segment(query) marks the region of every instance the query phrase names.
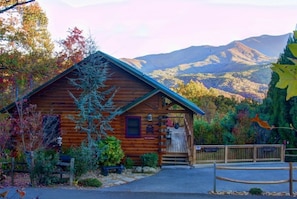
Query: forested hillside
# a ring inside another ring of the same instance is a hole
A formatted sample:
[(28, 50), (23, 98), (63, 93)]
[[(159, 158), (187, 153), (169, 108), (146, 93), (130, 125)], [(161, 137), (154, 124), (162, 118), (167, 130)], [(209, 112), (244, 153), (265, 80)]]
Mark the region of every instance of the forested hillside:
[[(276, 61), (261, 68), (263, 70), (270, 70), (271, 74), (267, 86), (268, 90), (267, 94), (263, 96), (263, 101), (260, 103), (249, 99), (245, 99), (240, 101), (234, 98), (227, 98), (219, 94), (217, 89), (208, 89), (200, 82), (191, 80), (186, 85), (180, 82), (175, 90), (182, 95), (199, 105), (206, 113), (204, 117), (197, 117), (194, 123), (195, 144), (267, 144), (271, 143), (276, 144), (286, 144), (288, 148), (297, 146), (297, 141), (296, 137), (297, 133), (297, 94), (296, 89), (297, 37), (297, 31), (294, 36), (289, 38), (284, 48)], [(226, 88), (234, 86), (243, 85), (242, 89), (251, 87), (251, 82), (245, 82), (245, 78), (241, 78), (242, 82), (226, 84), (222, 80), (219, 86), (225, 86)], [(245, 72), (245, 76), (254, 77), (253, 81), (263, 78), (263, 72), (254, 73), (250, 69), (250, 73)], [(219, 78), (210, 73), (205, 79), (214, 80)], [(297, 161), (296, 158), (291, 157), (286, 161)], [(233, 72), (232, 75), (236, 76), (240, 73)], [(297, 154), (294, 150), (292, 153)]]
[(261, 101), (265, 97), (271, 76), (271, 63), (275, 62), (278, 57), (285, 47), (290, 33), (285, 35), (275, 36), (264, 35), (257, 37), (253, 37), (238, 41), (233, 41), (227, 45), (219, 46), (194, 46), (169, 53), (141, 56), (134, 59), (130, 59), (124, 58), (123, 60), (156, 79), (169, 87), (176, 87), (181, 82), (186, 84), (191, 80), (202, 82), (207, 88), (215, 88), (221, 90), (222, 93), (227, 93), (241, 96), (246, 98), (250, 98)]

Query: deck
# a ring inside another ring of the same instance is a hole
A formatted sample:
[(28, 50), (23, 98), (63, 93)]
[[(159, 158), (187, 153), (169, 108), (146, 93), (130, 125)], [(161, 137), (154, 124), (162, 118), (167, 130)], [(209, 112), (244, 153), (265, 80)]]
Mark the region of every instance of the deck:
[(184, 127), (180, 127), (177, 129), (176, 129), (173, 127), (168, 127), (168, 128), (171, 132), (171, 143), (168, 139), (167, 143), (167, 147), (166, 151), (176, 153), (176, 152), (181, 153), (186, 153), (187, 151), (187, 145), (185, 131)]

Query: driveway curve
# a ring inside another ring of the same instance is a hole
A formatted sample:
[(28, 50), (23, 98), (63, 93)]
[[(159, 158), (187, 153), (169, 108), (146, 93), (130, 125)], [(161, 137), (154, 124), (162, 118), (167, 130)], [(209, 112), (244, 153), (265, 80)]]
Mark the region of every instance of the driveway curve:
[[(102, 189), (104, 191), (117, 191), (138, 192), (183, 193), (207, 193), (214, 189), (214, 183), (216, 183), (216, 191), (247, 191), (252, 188), (260, 188), (266, 192), (289, 192), (289, 183), (277, 184), (246, 184), (230, 182), (219, 180), (214, 181), (214, 169), (213, 165), (198, 166), (193, 168), (187, 167), (164, 167), (160, 172), (155, 175), (126, 184)], [(266, 171), (260, 170), (217, 170), (216, 172), (217, 176), (227, 177), (234, 179), (256, 181), (273, 181), (289, 179), (289, 170), (270, 170)], [(289, 167), (288, 163), (283, 163), (255, 163), (235, 164), (231, 164), (232, 166), (245, 167)], [(297, 182), (293, 186), (293, 191), (297, 192)], [(296, 171), (294, 171), (292, 176), (296, 176)]]

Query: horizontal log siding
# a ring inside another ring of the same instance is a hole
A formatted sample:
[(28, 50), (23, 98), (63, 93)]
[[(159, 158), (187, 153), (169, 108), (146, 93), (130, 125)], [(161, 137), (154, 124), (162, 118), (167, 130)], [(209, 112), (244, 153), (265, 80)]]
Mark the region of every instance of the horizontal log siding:
[[(77, 109), (72, 98), (69, 96), (69, 91), (78, 97), (81, 92), (69, 84), (68, 78), (74, 78), (74, 74), (70, 73), (67, 77), (61, 78), (49, 86), (43, 89), (30, 98), (30, 103), (37, 104), (38, 109), (45, 114), (57, 114), (61, 116), (61, 131), (63, 138), (63, 147), (78, 146), (86, 138), (86, 134), (75, 131), (75, 124), (69, 119), (69, 115), (75, 115)], [(108, 87), (113, 86), (118, 90), (113, 101), (116, 107), (121, 107), (126, 105), (138, 98), (151, 91), (153, 88), (126, 72), (114, 66), (110, 66), (109, 72), (113, 75), (105, 82)], [(131, 139), (125, 139), (125, 129), (124, 125), (125, 121), (124, 116), (118, 116), (112, 123), (115, 132), (110, 132), (109, 134), (113, 135), (122, 140), (123, 150), (132, 153), (131, 147), (140, 154), (151, 151), (157, 151), (157, 134), (155, 140), (145, 140), (143, 136), (135, 142)], [(141, 107), (140, 114), (141, 117), (146, 119), (147, 111), (151, 112), (153, 111), (151, 107), (145, 105)], [(141, 131), (145, 132), (146, 124), (147, 126), (145, 119), (142, 122), (143, 126)], [(148, 145), (143, 145), (139, 140), (147, 141)], [(158, 104), (158, 101), (154, 100), (153, 104)], [(153, 128), (157, 131), (157, 127)], [(152, 105), (156, 108), (158, 106)]]
[[(122, 147), (127, 157), (130, 157), (139, 163), (139, 157), (145, 153), (155, 152), (160, 154), (160, 151), (166, 150), (166, 146), (159, 146), (160, 141), (159, 122), (158, 117), (169, 113), (162, 106), (162, 94), (158, 94), (154, 96), (114, 119), (111, 123), (114, 130), (108, 134), (113, 135), (121, 140)], [(69, 91), (78, 97), (81, 91), (69, 84), (68, 78), (73, 78), (74, 73), (70, 73), (65, 77), (61, 78), (32, 96), (31, 95), (30, 102), (32, 104), (37, 104), (38, 109), (44, 114), (57, 114), (61, 116), (61, 131), (63, 139), (63, 148), (67, 148), (71, 146), (78, 146), (86, 137), (86, 133), (80, 133), (75, 130), (75, 124), (69, 119), (69, 115), (77, 115), (77, 108), (74, 103), (74, 100), (69, 96)], [(106, 82), (107, 87), (114, 86), (117, 90), (116, 94), (113, 101), (116, 107), (122, 107), (141, 97), (154, 89), (150, 86), (120, 68), (110, 65), (109, 72), (112, 76)], [(127, 138), (125, 134), (125, 116), (140, 116), (142, 125), (141, 130), (141, 137), (137, 138)], [(154, 133), (146, 133), (146, 128), (150, 123), (154, 128)], [(147, 114), (153, 114), (153, 122), (147, 121)]]
[[(161, 108), (163, 107), (159, 107), (161, 98), (161, 95), (156, 95), (133, 108), (113, 121), (114, 130), (112, 134), (121, 140), (122, 147), (125, 153), (126, 157), (132, 158), (135, 162), (140, 163), (140, 156), (146, 153), (160, 153), (160, 146), (159, 144), (160, 140), (159, 123), (159, 119), (158, 119), (160, 115), (165, 115), (168, 113)], [(126, 137), (125, 132), (125, 116), (141, 116), (141, 136), (137, 138)], [(147, 125), (151, 125), (155, 128), (153, 133), (146, 133), (146, 129)], [(147, 115), (151, 113), (153, 117), (153, 121), (147, 121)]]
[(121, 107), (126, 105), (130, 103), (136, 99), (151, 91), (153, 88), (130, 74), (120, 69), (115, 67), (111, 67), (111, 69), (112, 77), (108, 80), (106, 82), (107, 86), (108, 85), (114, 86), (117, 90), (116, 97), (115, 95), (114, 102), (117, 107)]

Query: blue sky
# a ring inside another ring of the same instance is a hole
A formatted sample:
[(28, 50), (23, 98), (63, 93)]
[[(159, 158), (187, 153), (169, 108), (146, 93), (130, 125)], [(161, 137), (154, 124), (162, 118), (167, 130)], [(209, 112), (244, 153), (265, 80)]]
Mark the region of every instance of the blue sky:
[(68, 29), (76, 26), (84, 31), (84, 36), (91, 35), (95, 38), (100, 50), (119, 58), (125, 57), (132, 58), (149, 54), (161, 53), (165, 53), (191, 46), (206, 45), (224, 45), (234, 40), (238, 40), (253, 36), (259, 36), (264, 34), (275, 35), (279, 35), (289, 33), (293, 31), (297, 23), (297, 0), (49, 0), (37, 0), (46, 13), (49, 20), (49, 30), (54, 40), (62, 39), (66, 37)]

